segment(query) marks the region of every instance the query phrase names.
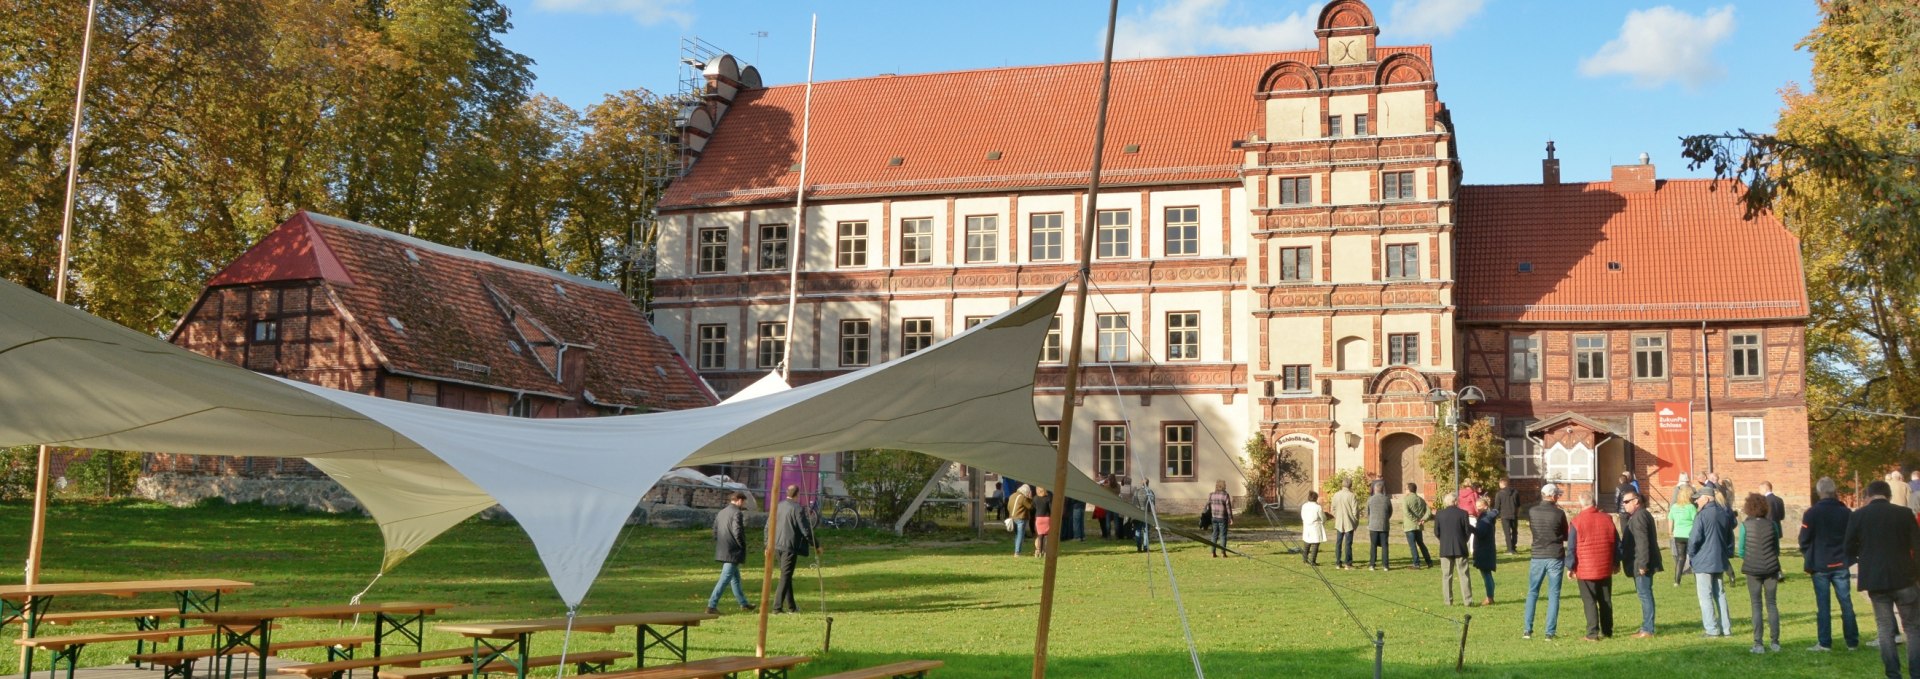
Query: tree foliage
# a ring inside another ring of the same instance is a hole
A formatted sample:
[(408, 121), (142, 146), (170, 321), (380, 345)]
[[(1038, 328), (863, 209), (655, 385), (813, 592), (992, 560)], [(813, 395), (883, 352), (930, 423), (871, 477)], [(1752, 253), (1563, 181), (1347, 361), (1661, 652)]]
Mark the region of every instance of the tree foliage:
[[(532, 91), (531, 61), (500, 42), (511, 26), (507, 8), (497, 0), (124, 0), (99, 4), (79, 158), (71, 299), (91, 311), (139, 330), (158, 332), (171, 326), (210, 275), (298, 209), (311, 209), (447, 244), (617, 282), (638, 300), (641, 273), (631, 263), (655, 199), (634, 156), (665, 148), (658, 140), (671, 129), (672, 106), (642, 91), (616, 93), (583, 114)], [(0, 174), (0, 275), (49, 294), (54, 289), (71, 111), (87, 3), (19, 0), (0, 29), (0, 150), (12, 171)]]
[(1904, 0), (1828, 0), (1820, 5), (1823, 20), (1799, 45), (1813, 57), (1811, 91), (1792, 85), (1783, 90), (1784, 106), (1775, 133), (1737, 133), (1683, 137), (1683, 146), (1694, 167), (1710, 165), (1719, 177), (1736, 179), (1751, 215), (1771, 208), (1800, 236), (1812, 317), (1808, 333), (1808, 385), (1815, 472), (1848, 482), (1857, 471), (1864, 478), (1878, 475), (1890, 466), (1920, 464), (1920, 420), (1863, 415), (1861, 410), (1920, 418), (1920, 252), (1920, 6)]
[(1249, 500), (1245, 503), (1244, 512), (1250, 514), (1260, 513), (1262, 504), (1270, 497), (1276, 497), (1281, 485), (1306, 479), (1308, 470), (1303, 462), (1293, 457), (1280, 455), (1261, 433), (1256, 432), (1243, 445), (1243, 477), (1245, 481), (1245, 494)]
[(1321, 494), (1327, 503), (1331, 502), (1331, 497), (1341, 489), (1343, 485), (1350, 481), (1352, 491), (1356, 497), (1357, 506), (1364, 508), (1371, 494), (1371, 483), (1374, 479), (1361, 468), (1357, 467), (1352, 469), (1340, 470), (1322, 479), (1321, 486)]
[(843, 478), (848, 493), (860, 507), (870, 511), (868, 515), (881, 524), (890, 524), (900, 516), (942, 463), (938, 458), (913, 451), (874, 449), (853, 452), (856, 462)]
[[(1501, 479), (1506, 477), (1504, 440), (1494, 432), (1491, 422), (1487, 417), (1472, 420), (1460, 429), (1458, 436), (1460, 481), (1481, 488), (1491, 488)], [(1455, 432), (1443, 422), (1438, 422), (1421, 455), (1420, 463), (1434, 487), (1435, 498), (1456, 491), (1453, 485)]]

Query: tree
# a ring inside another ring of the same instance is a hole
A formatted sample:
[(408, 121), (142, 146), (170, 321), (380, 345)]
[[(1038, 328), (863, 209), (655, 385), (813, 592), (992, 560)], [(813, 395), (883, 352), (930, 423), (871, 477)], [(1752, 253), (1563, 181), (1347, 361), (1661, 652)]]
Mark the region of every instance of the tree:
[(913, 451), (875, 449), (858, 451), (851, 456), (858, 462), (842, 476), (848, 493), (861, 506), (869, 509), (871, 518), (880, 523), (890, 523), (897, 520), (943, 462), (937, 458)]
[[(1506, 475), (1504, 441), (1495, 434), (1490, 419), (1480, 418), (1467, 423), (1458, 432), (1460, 482), (1482, 488), (1490, 488)], [(1442, 422), (1436, 422), (1435, 432), (1429, 438), (1420, 459), (1421, 466), (1433, 484), (1436, 497), (1458, 490), (1453, 486), (1455, 433)]]
[[(1860, 470), (1873, 477), (1890, 464), (1920, 464), (1920, 412), (1920, 292), (1920, 163), (1920, 6), (1903, 0), (1828, 0), (1821, 4), (1822, 22), (1799, 44), (1813, 56), (1812, 91), (1790, 86), (1783, 90), (1784, 106), (1775, 133), (1740, 132), (1686, 137), (1681, 140), (1692, 167), (1711, 166), (1718, 177), (1734, 180), (1751, 216), (1774, 209), (1802, 240), (1812, 318), (1808, 332), (1808, 394), (1816, 471), (1843, 479)], [(1861, 415), (1862, 411), (1894, 413), (1900, 420)]]
[(1243, 444), (1243, 476), (1245, 480), (1245, 494), (1248, 498), (1243, 511), (1248, 514), (1257, 514), (1269, 496), (1277, 497), (1280, 487), (1288, 483), (1305, 480), (1307, 472), (1304, 462), (1292, 457), (1279, 455), (1262, 433), (1256, 433)]
[(678, 158), (669, 142), (676, 110), (672, 103), (643, 90), (627, 90), (607, 96), (601, 103), (588, 107), (584, 115), (585, 131), (570, 164), (571, 208), (561, 234), (566, 254), (562, 265), (575, 274), (616, 282), (621, 290), (643, 307), (650, 302), (655, 245), (659, 234), (654, 210), (664, 178), (671, 175)]
[(1338, 471), (1322, 479), (1321, 486), (1321, 493), (1324, 498), (1330, 498), (1350, 482), (1352, 491), (1356, 497), (1356, 506), (1364, 508), (1371, 494), (1371, 483), (1374, 479), (1361, 468), (1356, 467), (1351, 469)]

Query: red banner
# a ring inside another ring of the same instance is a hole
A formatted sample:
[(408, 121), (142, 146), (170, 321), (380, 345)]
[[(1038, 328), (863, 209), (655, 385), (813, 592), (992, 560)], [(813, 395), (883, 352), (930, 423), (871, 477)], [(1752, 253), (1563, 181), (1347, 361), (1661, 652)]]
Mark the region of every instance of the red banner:
[(1691, 402), (1655, 402), (1655, 423), (1656, 445), (1654, 451), (1658, 461), (1657, 484), (1661, 487), (1670, 486), (1678, 482), (1678, 474), (1689, 470), (1691, 465)]

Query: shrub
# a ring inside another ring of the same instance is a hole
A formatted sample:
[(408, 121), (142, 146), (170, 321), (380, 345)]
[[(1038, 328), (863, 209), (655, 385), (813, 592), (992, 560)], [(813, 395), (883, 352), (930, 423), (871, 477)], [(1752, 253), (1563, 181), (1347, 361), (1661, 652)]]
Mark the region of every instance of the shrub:
[(849, 494), (877, 525), (892, 526), (942, 463), (939, 459), (913, 451), (876, 449), (857, 451), (853, 457), (858, 461), (844, 475), (843, 479)]
[[(1462, 483), (1471, 484), (1483, 489), (1493, 488), (1501, 478), (1506, 478), (1504, 441), (1494, 433), (1490, 419), (1479, 418), (1461, 427), (1459, 434), (1459, 471)], [(1435, 431), (1429, 439), (1420, 461), (1430, 480), (1436, 499), (1453, 491), (1454, 432), (1442, 422), (1436, 422)]]
[(1323, 506), (1331, 510), (1331, 499), (1334, 493), (1339, 491), (1344, 481), (1351, 480), (1353, 486), (1352, 490), (1356, 497), (1357, 507), (1364, 509), (1371, 493), (1371, 479), (1364, 469), (1356, 467), (1351, 469), (1337, 471), (1322, 480), (1321, 493)]
[(31, 497), (33, 489), (37, 448), (29, 446), (0, 449), (0, 500), (17, 500)]
[(1305, 464), (1296, 458), (1279, 456), (1262, 434), (1256, 433), (1243, 445), (1247, 502), (1243, 512), (1250, 515), (1259, 514), (1268, 497), (1276, 497), (1282, 484), (1304, 480), (1308, 473)]
[(142, 456), (138, 453), (115, 451), (92, 451), (85, 459), (69, 466), (65, 474), (69, 484), (69, 492), (88, 497), (117, 497), (131, 494), (141, 471)]

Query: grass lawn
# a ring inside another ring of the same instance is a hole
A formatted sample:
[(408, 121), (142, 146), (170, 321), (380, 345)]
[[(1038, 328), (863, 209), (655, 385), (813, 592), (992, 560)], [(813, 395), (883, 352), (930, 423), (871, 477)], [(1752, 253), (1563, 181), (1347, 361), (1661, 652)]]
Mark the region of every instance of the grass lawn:
[[(1735, 637), (1702, 639), (1691, 576), (1674, 588), (1670, 574), (1658, 585), (1659, 637), (1635, 641), (1640, 610), (1630, 581), (1615, 577), (1617, 638), (1597, 643), (1583, 642), (1584, 624), (1576, 587), (1564, 585), (1558, 641), (1520, 639), (1526, 568), (1525, 553), (1502, 560), (1493, 608), (1442, 608), (1438, 570), (1375, 572), (1323, 569), (1367, 628), (1386, 630), (1386, 676), (1451, 676), (1461, 628), (1445, 619), (1473, 614), (1465, 674), (1477, 677), (1675, 676), (1705, 670), (1719, 676), (1868, 676), (1880, 673), (1875, 651), (1808, 653), (1815, 636), (1811, 582), (1795, 572), (1780, 587), (1783, 653), (1753, 656), (1745, 585), (1730, 590)], [(829, 532), (826, 537), (825, 597), (835, 621), (832, 653), (820, 654), (823, 626), (817, 611), (820, 584), (807, 569), (800, 598), (807, 615), (772, 617), (769, 651), (816, 656), (797, 675), (804, 677), (907, 658), (938, 658), (948, 663), (935, 677), (1009, 677), (1029, 674), (1042, 568), (1040, 559), (1012, 559), (1005, 532), (977, 541), (959, 533), (916, 541), (878, 534)], [(228, 608), (343, 603), (372, 579), (382, 550), (370, 519), (241, 506), (178, 508), (122, 501), (110, 504), (56, 504), (50, 517), (46, 582), (224, 576), (259, 585), (226, 600)], [(1243, 546), (1260, 559), (1211, 559), (1200, 544), (1169, 544), (1201, 662), (1210, 677), (1370, 677), (1373, 653), (1367, 637), (1281, 542), (1255, 540)], [(1054, 677), (1150, 678), (1192, 676), (1192, 667), (1158, 551), (1149, 559), (1121, 543), (1096, 540), (1069, 545), (1062, 559), (1049, 663)], [(464, 607), (435, 618), (444, 621), (549, 616), (563, 612), (526, 536), (511, 524), (468, 521), (380, 580), (366, 600), (451, 601)], [(699, 611), (718, 573), (708, 530), (671, 530), (632, 528), (580, 612)], [(691, 631), (695, 657), (753, 653), (755, 620), (727, 600), (724, 617)], [(0, 563), (23, 563), (30, 519), (26, 504), (2, 504), (0, 510)], [(277, 639), (336, 634), (333, 623), (287, 621)], [(572, 649), (631, 649), (631, 637), (581, 634)], [(56, 601), (57, 611), (120, 608), (129, 602), (75, 598)], [(121, 663), (125, 653), (114, 646), (87, 649), (82, 664)], [(535, 636), (535, 653), (558, 653), (561, 635)], [(1863, 636), (1873, 637), (1870, 606), (1855, 598)], [(431, 633), (428, 648), (459, 646), (454, 635)], [(749, 598), (757, 601), (758, 554), (750, 560)], [(0, 654), (0, 675), (18, 672), (15, 654)], [(1392, 551), (1404, 566), (1406, 544), (1401, 539)]]

